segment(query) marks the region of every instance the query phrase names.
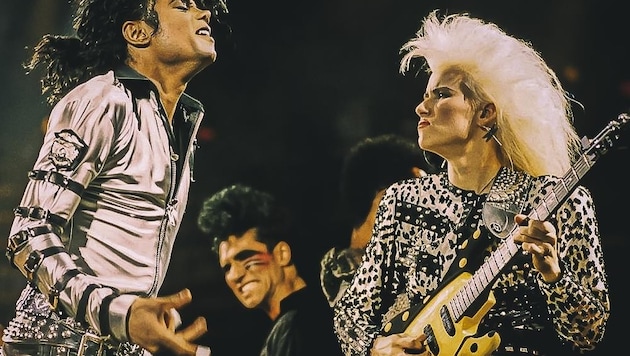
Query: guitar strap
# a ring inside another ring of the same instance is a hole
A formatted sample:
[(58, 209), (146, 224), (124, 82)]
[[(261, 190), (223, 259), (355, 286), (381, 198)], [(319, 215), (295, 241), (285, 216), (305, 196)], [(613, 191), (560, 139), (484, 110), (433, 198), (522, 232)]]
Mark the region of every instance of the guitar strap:
[[(476, 230), (462, 249), (460, 249), (454, 261), (468, 261), (463, 265), (456, 263), (452, 263), (445, 274), (442, 282), (442, 286), (448, 285), (452, 279), (460, 275), (465, 270), (472, 273), (483, 263), (484, 253), (480, 253), (486, 246), (479, 237), (482, 233), (479, 226), (484, 225), (489, 232), (502, 239), (508, 236), (516, 226), (514, 216), (523, 210), (531, 185), (532, 177), (523, 172), (518, 172), (503, 166), (499, 171), (487, 196), (482, 209), (482, 216)], [(413, 319), (426, 308), (424, 301), (410, 300), (406, 293), (402, 293), (396, 300), (394, 304), (383, 317), (384, 330), (383, 335), (405, 331), (409, 325), (409, 321)], [(400, 315), (407, 315), (405, 318)]]
[[(461, 249), (455, 259), (456, 263), (452, 263), (442, 282), (450, 283), (451, 279), (460, 275), (464, 270), (470, 273), (477, 271), (483, 264), (487, 255), (484, 251), (487, 247), (488, 239), (478, 238), (483, 235), (489, 237), (489, 233), (503, 241), (517, 227), (513, 217), (522, 212), (528, 197), (531, 186), (532, 177), (526, 173), (513, 170), (503, 166), (499, 171), (483, 204), (481, 220), (465, 248)], [(482, 305), (472, 305), (473, 310), (479, 309)], [(479, 299), (474, 303), (482, 303), (484, 299)], [(462, 260), (467, 262), (461, 264)]]
[(459, 263), (452, 263), (443, 277), (443, 281), (447, 282), (461, 273), (463, 269), (471, 273), (477, 270), (484, 261), (486, 254), (483, 252), (487, 247), (485, 238), (480, 240), (478, 236), (491, 234), (503, 241), (516, 227), (514, 216), (522, 212), (530, 190), (532, 177), (526, 173), (513, 170), (507, 167), (503, 167), (499, 170), (483, 205), (481, 218), (478, 222), (476, 231), (471, 231), (472, 235), (465, 247), (459, 251), (454, 261), (467, 261), (463, 264)]
[(483, 207), (482, 216), (482, 221), (491, 233), (502, 239), (506, 237), (512, 232), (515, 227), (514, 216), (522, 212), (524, 206), (530, 191), (532, 177), (527, 173), (510, 169), (506, 167), (502, 167), (489, 192)]

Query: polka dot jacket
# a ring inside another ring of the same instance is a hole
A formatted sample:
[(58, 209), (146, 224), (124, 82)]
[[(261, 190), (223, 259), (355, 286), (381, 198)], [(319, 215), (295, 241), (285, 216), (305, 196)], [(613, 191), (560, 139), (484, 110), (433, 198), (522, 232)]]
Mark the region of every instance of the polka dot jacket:
[[(400, 313), (434, 295), (448, 278), (479, 266), (495, 250), (502, 240), (486, 230), (482, 217), (482, 209), (487, 196), (457, 188), (450, 183), (444, 171), (419, 178), (402, 181), (389, 187), (380, 203), (372, 238), (351, 284), (334, 308), (335, 331), (346, 355), (367, 355), (375, 338), (382, 333), (383, 325)], [(577, 187), (548, 219), (556, 226), (558, 239), (557, 247), (563, 275), (556, 283), (545, 283), (532, 265), (531, 257), (519, 249), (490, 283), (496, 302), (479, 323), (478, 334), (494, 331), (501, 336), (500, 348), (495, 352), (515, 350), (533, 350), (530, 354), (544, 355), (565, 350), (590, 350), (602, 339), (610, 309), (607, 282), (594, 207), (589, 191), (581, 185)], [(559, 179), (547, 175), (531, 179), (531, 188), (525, 197), (522, 212), (528, 214), (539, 205)], [(488, 296), (483, 295), (471, 307), (472, 315)], [(503, 168), (496, 179), (500, 182), (503, 174), (516, 172)], [(468, 256), (470, 263), (461, 267), (462, 256)]]

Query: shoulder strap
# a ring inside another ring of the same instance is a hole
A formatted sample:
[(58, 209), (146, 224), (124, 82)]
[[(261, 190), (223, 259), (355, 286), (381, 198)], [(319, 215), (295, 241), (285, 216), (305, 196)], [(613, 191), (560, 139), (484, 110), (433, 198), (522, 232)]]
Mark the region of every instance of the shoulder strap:
[(498, 174), (491, 188), (483, 208), (482, 217), (485, 225), (491, 233), (500, 238), (506, 238), (515, 226), (514, 216), (522, 211), (528, 196), (531, 184), (532, 178), (529, 174), (503, 167)]

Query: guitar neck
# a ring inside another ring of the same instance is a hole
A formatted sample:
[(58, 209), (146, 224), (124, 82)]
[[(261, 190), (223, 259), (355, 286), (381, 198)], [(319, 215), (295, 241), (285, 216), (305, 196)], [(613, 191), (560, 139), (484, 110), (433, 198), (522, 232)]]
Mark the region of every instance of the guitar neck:
[(545, 196), (542, 201), (528, 216), (529, 218), (539, 220), (546, 220), (559, 206), (575, 188), (580, 180), (589, 170), (593, 166), (594, 161), (588, 159), (586, 155), (582, 154), (570, 171), (565, 174), (559, 182), (559, 183), (553, 186), (550, 193)]
[[(530, 219), (545, 220), (558, 208), (575, 188), (580, 180), (611, 145), (613, 139), (617, 139), (618, 135), (613, 133), (618, 131), (622, 125), (627, 123), (630, 117), (626, 114), (619, 115), (619, 121), (611, 121), (596, 137), (591, 140), (583, 138), (582, 143), (584, 150), (566, 174), (552, 187), (550, 192), (545, 195), (541, 203), (536, 206), (528, 216)], [(514, 237), (519, 227), (515, 226), (510, 234), (501, 242), (497, 248), (484, 262), (481, 266), (457, 293), (448, 304), (456, 320), (460, 319), (471, 305), (491, 284), (496, 279), (500, 272), (518, 252), (519, 247), (514, 241)]]

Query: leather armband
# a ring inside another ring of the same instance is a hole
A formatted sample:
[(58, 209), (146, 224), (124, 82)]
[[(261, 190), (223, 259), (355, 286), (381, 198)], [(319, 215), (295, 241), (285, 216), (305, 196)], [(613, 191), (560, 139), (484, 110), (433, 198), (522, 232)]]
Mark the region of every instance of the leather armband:
[(52, 171), (37, 170), (29, 171), (28, 177), (32, 180), (41, 180), (52, 183), (63, 188), (71, 191), (80, 196), (83, 193), (84, 187), (79, 183), (58, 172)]
[(27, 279), (31, 282), (35, 282), (34, 278), (36, 273), (44, 258), (60, 253), (64, 253), (65, 251), (62, 247), (58, 246), (53, 246), (48, 248), (41, 251), (37, 250), (33, 250), (29, 255), (24, 263), (23, 268), (26, 273)]
[(76, 316), (79, 321), (83, 322), (87, 322), (86, 317), (87, 307), (89, 298), (93, 291), (103, 286), (96, 284), (91, 284), (84, 290), (77, 307), (77, 311)]
[(49, 225), (37, 226), (39, 227), (28, 228), (24, 229), (13, 235), (8, 238), (6, 253), (8, 259), (13, 267), (17, 267), (14, 261), (14, 257), (17, 252), (23, 249), (29, 240), (37, 236), (50, 233), (52, 232), (52, 227)]
[(40, 207), (25, 207), (21, 206), (14, 209), (14, 215), (24, 218), (28, 218), (34, 220), (50, 222), (51, 224), (63, 227), (67, 224), (67, 220), (60, 216), (52, 213), (48, 210), (44, 209)]
[(76, 269), (67, 270), (59, 280), (55, 284), (50, 290), (48, 294), (48, 301), (52, 309), (56, 310), (58, 305), (59, 295), (63, 290), (69, 281), (80, 273), (80, 271)]
[(49, 303), (53, 310), (57, 308), (60, 293), (65, 289), (68, 282), (80, 273), (58, 236), (53, 231), (49, 224), (22, 230), (9, 238), (7, 249), (7, 254), (13, 266), (19, 270), (35, 287), (48, 296)]
[(41, 264), (44, 258), (43, 254), (39, 251), (35, 250), (30, 253), (23, 267), (27, 275), (26, 276), (29, 281), (33, 282), (33, 280), (35, 273)]
[(101, 304), (99, 313), (100, 327), (101, 334), (111, 334), (111, 329), (109, 317), (109, 312), (110, 306), (114, 298), (118, 296), (116, 293), (112, 293), (104, 298)]

